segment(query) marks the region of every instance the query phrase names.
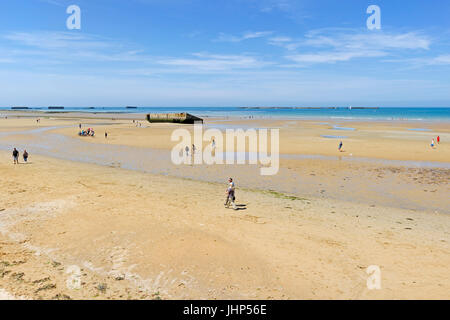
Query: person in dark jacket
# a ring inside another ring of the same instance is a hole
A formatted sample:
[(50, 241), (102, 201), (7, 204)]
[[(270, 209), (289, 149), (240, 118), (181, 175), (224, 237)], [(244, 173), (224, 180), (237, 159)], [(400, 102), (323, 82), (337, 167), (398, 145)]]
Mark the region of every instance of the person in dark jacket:
[(19, 153), (17, 149), (15, 147), (12, 154), (13, 154), (14, 165), (15, 164), (19, 164)]

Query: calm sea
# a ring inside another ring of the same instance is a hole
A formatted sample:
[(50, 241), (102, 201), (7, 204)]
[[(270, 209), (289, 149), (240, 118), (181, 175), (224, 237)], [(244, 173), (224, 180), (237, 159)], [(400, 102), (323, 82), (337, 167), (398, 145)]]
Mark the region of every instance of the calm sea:
[[(356, 120), (399, 120), (422, 121), (441, 121), (450, 122), (450, 108), (381, 108), (377, 109), (337, 108), (304, 109), (286, 108), (254, 108), (232, 107), (139, 107), (135, 108), (117, 107), (65, 107), (64, 110), (50, 110), (46, 107), (41, 108), (30, 108), (27, 110), (33, 110), (57, 112), (71, 112), (69, 111), (96, 113), (108, 112), (115, 113), (155, 113), (186, 112), (203, 117), (240, 117), (269, 118), (292, 119), (329, 119)], [(11, 110), (11, 108), (0, 107), (0, 112), (4, 110)]]

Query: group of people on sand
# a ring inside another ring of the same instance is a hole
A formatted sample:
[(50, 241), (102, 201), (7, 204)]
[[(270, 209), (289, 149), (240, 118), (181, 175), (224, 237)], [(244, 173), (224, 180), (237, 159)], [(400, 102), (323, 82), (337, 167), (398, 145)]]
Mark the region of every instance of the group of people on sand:
[(189, 146), (186, 146), (185, 148), (186, 156), (189, 156), (189, 152), (191, 151), (191, 155), (194, 156), (196, 152), (196, 150), (197, 150), (195, 145), (193, 143), (191, 148), (190, 150)]
[(89, 136), (94, 137), (95, 135), (95, 131), (91, 128), (86, 129), (88, 130), (80, 130), (79, 132), (79, 136)]
[(140, 123), (140, 122), (136, 120), (132, 120), (136, 127), (142, 127), (142, 123)]
[[(12, 153), (13, 157), (14, 164), (19, 164), (19, 151), (15, 148), (14, 148)], [(22, 154), (24, 162), (27, 163), (28, 161), (29, 155), (27, 151), (28, 150), (24, 150), (23, 154)]]
[[(433, 137), (431, 144), (431, 148), (435, 148), (436, 146), (434, 138)], [(437, 136), (436, 140), (438, 145), (439, 143), (440, 145), (440, 136)]]
[[(195, 145), (196, 144), (192, 144), (191, 150), (188, 145), (185, 148), (186, 156), (189, 156), (189, 152), (191, 151), (191, 155), (194, 156), (197, 150), (197, 149)], [(215, 153), (216, 145), (216, 143), (214, 139), (212, 139), (212, 145), (211, 143), (213, 153)]]

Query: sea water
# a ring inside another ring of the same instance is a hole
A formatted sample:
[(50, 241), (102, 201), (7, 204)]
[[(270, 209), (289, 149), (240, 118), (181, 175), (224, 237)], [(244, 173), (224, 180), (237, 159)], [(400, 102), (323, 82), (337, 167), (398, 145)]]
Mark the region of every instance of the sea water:
[[(439, 121), (450, 122), (450, 108), (408, 108), (410, 107), (395, 108), (361, 109), (351, 108), (257, 108), (235, 107), (137, 107), (132, 109), (124, 107), (92, 107), (65, 107), (64, 110), (48, 110), (48, 107), (29, 107), (28, 111), (61, 112), (111, 113), (168, 113), (187, 112), (200, 117), (214, 117), (247, 118), (251, 117), (257, 119), (321, 119), (350, 120), (379, 121), (394, 120), (417, 121)], [(5, 110), (11, 110), (11, 107), (0, 107), (0, 113)], [(22, 113), (27, 111), (20, 110)]]

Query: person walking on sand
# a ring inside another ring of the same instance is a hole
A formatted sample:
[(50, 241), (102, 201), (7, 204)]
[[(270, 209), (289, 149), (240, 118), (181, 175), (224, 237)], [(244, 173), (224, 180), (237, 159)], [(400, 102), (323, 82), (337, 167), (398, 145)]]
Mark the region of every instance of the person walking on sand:
[(106, 133), (105, 131), (105, 139), (107, 139), (108, 135), (107, 131)]
[(17, 149), (15, 147), (12, 154), (13, 154), (14, 165), (15, 164), (19, 164), (19, 153)]
[(215, 155), (216, 143), (214, 138), (213, 140), (212, 138), (212, 153), (214, 157)]
[(25, 163), (27, 163), (29, 155), (27, 151), (25, 150), (24, 149), (23, 155), (23, 159)]
[(342, 152), (343, 143), (344, 142), (340, 141), (339, 148), (338, 147), (339, 152)]
[(231, 203), (234, 210), (238, 209), (235, 203), (235, 183), (234, 183), (232, 178), (229, 178), (228, 183), (228, 187), (226, 191), (227, 197), (225, 202), (225, 206), (228, 208), (229, 208), (229, 204)]
[(440, 136), (438, 136), (437, 139), (437, 144), (440, 144)]

